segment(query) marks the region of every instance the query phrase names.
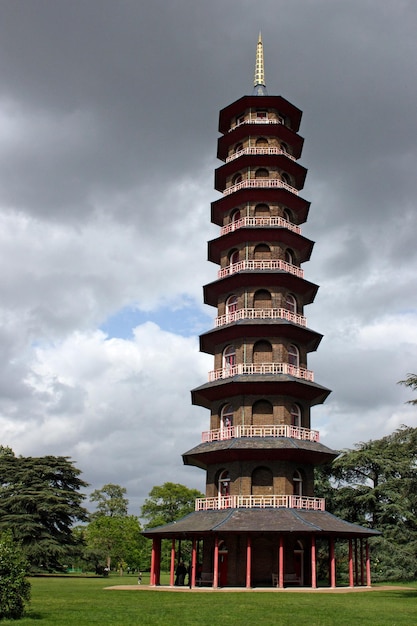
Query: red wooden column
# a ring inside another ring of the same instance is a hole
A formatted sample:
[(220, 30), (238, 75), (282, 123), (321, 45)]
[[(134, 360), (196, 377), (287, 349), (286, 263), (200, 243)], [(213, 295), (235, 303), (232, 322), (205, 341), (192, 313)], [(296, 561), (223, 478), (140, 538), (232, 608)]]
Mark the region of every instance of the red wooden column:
[(354, 579), (353, 558), (353, 550), (352, 539), (349, 539), (349, 557), (348, 555), (349, 563), (349, 585), (350, 587), (354, 587)]
[(358, 541), (356, 537), (355, 539), (355, 585), (358, 586), (359, 584), (359, 568), (358, 549)]
[(361, 584), (363, 587), (365, 583), (364, 580), (364, 560), (363, 541), (361, 537), (360, 542), (360, 565), (361, 571), (360, 569), (361, 577)]
[(278, 587), (282, 589), (283, 587), (284, 589), (284, 538), (282, 534), (281, 534), (279, 538), (279, 551), (278, 574)]
[(335, 542), (333, 537), (331, 537), (329, 541), (330, 555), (330, 587), (334, 588), (335, 586), (336, 588), (336, 570), (335, 547)]
[(153, 538), (152, 543), (151, 560), (150, 581), (150, 585), (153, 586), (155, 585), (155, 574), (156, 546), (156, 538)]
[(311, 538), (311, 585), (313, 589), (317, 588), (317, 584), (316, 555), (316, 540), (315, 535), (312, 535)]
[(369, 588), (371, 585), (371, 576), (370, 555), (369, 544), (367, 540), (366, 543), (366, 584)]
[(173, 538), (172, 541), (171, 551), (170, 572), (170, 586), (174, 586), (175, 574), (175, 538)]
[(153, 586), (160, 584), (160, 570), (161, 548), (161, 539), (154, 537), (152, 543), (151, 564), (150, 581), (150, 585)]
[(194, 537), (192, 544), (192, 551), (191, 566), (191, 570), (190, 587), (195, 587), (196, 583), (196, 579), (197, 559), (197, 542), (195, 538)]
[(251, 556), (252, 544), (251, 537), (248, 533), (247, 539), (246, 560), (246, 588), (251, 588)]
[(218, 588), (219, 574), (218, 568), (219, 562), (218, 564), (219, 558), (218, 560), (219, 552), (219, 548), (218, 543), (219, 545), (218, 537), (219, 536), (215, 535), (214, 556), (214, 561), (213, 582), (213, 588)]

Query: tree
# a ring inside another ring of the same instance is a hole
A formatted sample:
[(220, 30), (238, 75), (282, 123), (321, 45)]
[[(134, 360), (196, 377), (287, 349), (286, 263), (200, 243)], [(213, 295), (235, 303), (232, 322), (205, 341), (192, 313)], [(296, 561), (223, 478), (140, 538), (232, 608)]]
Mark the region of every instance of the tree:
[(136, 562), (143, 546), (144, 539), (141, 535), (141, 527), (138, 518), (132, 515), (120, 516), (115, 516), (103, 515), (95, 518), (85, 529), (85, 535), (88, 549), (102, 560), (106, 562), (106, 566), (110, 570), (112, 562), (116, 563), (121, 575), (127, 565), (134, 566), (139, 566)]
[(169, 523), (174, 521), (182, 517), (195, 510), (195, 499), (205, 495), (195, 489), (190, 489), (183, 485), (170, 482), (166, 482), (161, 486), (154, 486), (150, 492), (141, 509), (141, 516), (148, 520), (147, 527), (150, 528)]
[(80, 472), (67, 457), (16, 457), (11, 448), (0, 448), (0, 530), (12, 528), (13, 539), (21, 543), (22, 548), (32, 567), (42, 567), (48, 569), (60, 568), (68, 558), (74, 545), (72, 530), (73, 522), (87, 520), (87, 512), (81, 505), (85, 496), (79, 491), (88, 485), (79, 478)]
[[(412, 389), (413, 391), (417, 391), (417, 375), (409, 373), (407, 376), (406, 380), (402, 380), (397, 384), (401, 384)], [(417, 405), (417, 399), (413, 399), (415, 400), (410, 400), (406, 402), (409, 404)]]
[(126, 493), (126, 489), (117, 484), (106, 484), (101, 489), (93, 491), (90, 497), (90, 502), (97, 502), (97, 511), (92, 515), (97, 516), (105, 515), (112, 516), (122, 516), (127, 515), (129, 502), (127, 498), (124, 497)]
[[(147, 528), (151, 528), (170, 523), (194, 511), (196, 498), (204, 497), (204, 494), (195, 489), (190, 489), (181, 484), (167, 482), (160, 486), (154, 486), (149, 493), (149, 497), (144, 502), (141, 509), (141, 516), (147, 520)], [(170, 565), (171, 553), (171, 543), (167, 540), (162, 540), (161, 551), (161, 565), (162, 569), (168, 570)], [(182, 542), (181, 547), (181, 556), (184, 561), (190, 560), (191, 556), (191, 546), (190, 542)]]
[(0, 619), (20, 619), (24, 613), (25, 605), (30, 599), (30, 584), (26, 578), (28, 567), (27, 562), (19, 545), (14, 542), (10, 531), (0, 534)]
[(417, 429), (404, 426), (388, 436), (356, 445), (354, 450), (344, 450), (331, 466), (317, 469), (318, 485), (317, 494), (326, 497), (326, 509), (348, 521), (380, 530), (383, 536), (373, 540), (374, 561), (378, 564), (376, 572), (381, 579), (401, 579), (414, 577), (417, 571)]
[(121, 575), (126, 564), (135, 567), (139, 567), (145, 541), (144, 537), (140, 534), (142, 529), (138, 517), (128, 515), (129, 500), (125, 497), (126, 492), (125, 488), (115, 484), (106, 484), (100, 489), (93, 492), (90, 497), (90, 501), (97, 502), (97, 509), (91, 516), (91, 521), (85, 529), (85, 536), (89, 557), (95, 559), (96, 569), (100, 567), (100, 563), (106, 562), (106, 567), (110, 570), (112, 562), (116, 562)]

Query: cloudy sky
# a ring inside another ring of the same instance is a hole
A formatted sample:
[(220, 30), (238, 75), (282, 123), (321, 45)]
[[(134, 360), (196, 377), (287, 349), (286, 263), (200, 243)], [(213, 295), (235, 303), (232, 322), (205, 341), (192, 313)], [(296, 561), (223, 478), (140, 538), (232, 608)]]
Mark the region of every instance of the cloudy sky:
[(251, 92), (258, 30), (263, 34), (268, 93), (282, 95), (304, 111), (301, 130), (305, 143), (301, 164), (310, 169), (302, 196), (313, 203), (302, 233), (316, 242), (312, 260), (304, 266), (307, 279), (321, 286), (315, 303), (306, 309), (308, 325), (325, 335), (320, 348), (308, 361), (318, 383), (334, 390), (325, 405), (313, 409), (313, 427), (320, 430), (323, 442), (338, 449), (387, 434), (402, 424), (417, 426), (417, 409), (404, 403), (414, 395), (396, 382), (417, 369), (417, 216), (415, 194), (417, 163), (417, 2), (411, 0), (265, 0), (261, 3), (243, 0), (1, 0), (0, 15), (0, 443), (23, 455), (69, 455), (94, 489), (112, 481), (126, 487), (134, 514), (152, 487), (169, 480), (204, 489), (204, 472), (182, 466), (181, 454), (198, 443), (209, 423), (207, 410), (191, 406), (190, 389), (206, 382), (213, 358), (198, 352), (198, 334), (211, 328), (215, 310), (202, 305), (202, 285), (216, 279), (216, 266), (206, 261), (206, 242), (219, 232), (210, 222), (210, 203), (220, 196), (213, 188), (219, 109)]

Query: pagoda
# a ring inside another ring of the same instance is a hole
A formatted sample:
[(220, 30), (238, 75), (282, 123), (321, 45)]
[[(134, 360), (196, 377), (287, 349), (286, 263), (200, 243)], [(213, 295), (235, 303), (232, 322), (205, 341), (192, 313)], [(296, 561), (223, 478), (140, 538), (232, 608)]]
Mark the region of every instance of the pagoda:
[(324, 402), (331, 391), (315, 382), (313, 373), (307, 366), (308, 354), (317, 349), (323, 336), (308, 327), (304, 308), (313, 301), (319, 287), (306, 279), (302, 265), (309, 260), (314, 243), (302, 235), (301, 225), (307, 221), (310, 203), (301, 196), (307, 170), (299, 163), (304, 139), (298, 134), (302, 112), (283, 97), (267, 95), (262, 40), (259, 34), (253, 92), (221, 110), (219, 120), (218, 158), (224, 163), (215, 171), (215, 188), (223, 195), (211, 204), (211, 221), (220, 227), (219, 236), (208, 243), (208, 259), (218, 266), (217, 279), (204, 287), (204, 302), (217, 310), (214, 327), (200, 337), (200, 350), (214, 356), (214, 365), (206, 383), (192, 391), (192, 403), (210, 410), (210, 426), (197, 446), (182, 455), (185, 464), (199, 467), (206, 472), (206, 496), (196, 501), (195, 512), (171, 524), (146, 530), (144, 535), (153, 539), (151, 585), (160, 584), (161, 539), (172, 539), (170, 584), (174, 586), (176, 565), (181, 557), (181, 542), (191, 541), (190, 586), (276, 587), (299, 586), (317, 587), (317, 546), (327, 551), (329, 587), (336, 587), (336, 540), (347, 542), (348, 586), (371, 584), (368, 538), (378, 532), (346, 522), (325, 511), (325, 500), (314, 495), (314, 467), (331, 461), (339, 454), (320, 443), (319, 432), (311, 428), (311, 407)]

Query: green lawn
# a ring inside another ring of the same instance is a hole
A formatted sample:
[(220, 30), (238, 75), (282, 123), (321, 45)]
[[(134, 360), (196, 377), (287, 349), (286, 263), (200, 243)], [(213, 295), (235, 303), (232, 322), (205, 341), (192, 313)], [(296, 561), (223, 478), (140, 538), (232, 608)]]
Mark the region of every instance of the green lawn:
[(169, 592), (140, 590), (136, 591), (105, 590), (107, 586), (122, 584), (136, 584), (136, 577), (122, 577), (113, 576), (109, 578), (32, 578), (32, 600), (25, 617), (18, 622), (3, 620), (0, 625), (29, 626), (78, 626), (100, 624), (154, 626), (244, 626), (248, 625), (265, 626), (285, 625), (310, 626), (360, 625), (385, 626), (409, 625), (417, 623), (417, 587), (410, 586), (406, 589), (399, 589), (340, 594), (320, 593), (239, 592), (221, 593), (189, 591)]

